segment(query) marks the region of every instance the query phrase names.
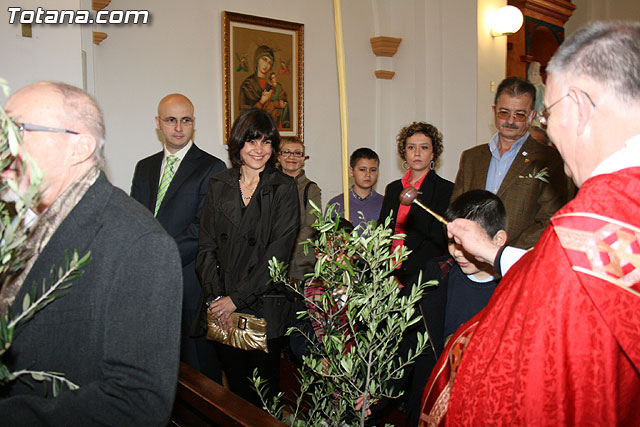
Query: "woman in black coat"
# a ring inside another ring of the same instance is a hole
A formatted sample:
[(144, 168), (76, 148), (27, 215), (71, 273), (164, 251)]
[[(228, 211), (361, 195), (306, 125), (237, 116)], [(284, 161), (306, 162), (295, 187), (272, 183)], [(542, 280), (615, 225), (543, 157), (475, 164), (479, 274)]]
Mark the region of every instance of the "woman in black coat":
[(443, 216), (449, 204), (453, 188), (453, 183), (438, 176), (434, 169), (435, 163), (443, 150), (442, 135), (435, 126), (422, 122), (415, 122), (400, 131), (397, 137), (398, 152), (408, 170), (402, 179), (394, 181), (387, 185), (378, 223), (382, 224), (392, 211), (394, 213), (389, 227), (397, 233), (406, 234), (405, 240), (394, 240), (393, 248), (403, 244), (412, 251), (408, 258), (396, 272), (396, 276), (403, 285), (410, 285), (411, 279), (415, 278), (418, 272), (430, 259), (445, 254), (447, 247), (447, 239), (443, 225), (415, 203), (410, 206), (400, 205), (399, 196), (403, 189), (409, 186), (416, 186), (419, 191), (418, 199), (424, 204), (437, 213)]
[(233, 168), (212, 176), (201, 217), (197, 270), (203, 288), (199, 327), (206, 329), (206, 302), (210, 302), (208, 310), (213, 313), (222, 328), (231, 327), (230, 316), (235, 311), (254, 315), (267, 321), (268, 354), (258, 350), (245, 351), (216, 342), (216, 349), (232, 391), (255, 404), (260, 403), (249, 379), (257, 367), (259, 375), (269, 381), (271, 395), (278, 391), (280, 351), (292, 304), (284, 295), (284, 290), (271, 283), (268, 268), (268, 261), (273, 257), (288, 264), (299, 226), (298, 200), (296, 184), (292, 178), (275, 169), (274, 165), (280, 142), (280, 136), (271, 117), (262, 110), (252, 109), (242, 114), (233, 125), (227, 147)]

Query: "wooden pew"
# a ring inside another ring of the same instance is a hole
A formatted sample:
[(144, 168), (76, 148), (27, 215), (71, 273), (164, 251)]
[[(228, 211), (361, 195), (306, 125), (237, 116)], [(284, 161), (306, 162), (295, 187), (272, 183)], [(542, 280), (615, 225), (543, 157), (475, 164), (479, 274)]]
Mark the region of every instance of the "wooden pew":
[(250, 426), (283, 427), (287, 426), (266, 412), (258, 408), (207, 377), (201, 374), (186, 364), (181, 363), (176, 397), (169, 426), (191, 426), (195, 427), (214, 426)]
[[(177, 393), (169, 426), (199, 427), (220, 426), (246, 426), (285, 427), (287, 426), (273, 417), (187, 365), (181, 362)], [(285, 359), (281, 359), (281, 390), (284, 391), (283, 403), (294, 407), (299, 387), (296, 376), (296, 365)], [(406, 415), (402, 412), (389, 406), (384, 412), (383, 418), (386, 423), (397, 426), (406, 426)]]

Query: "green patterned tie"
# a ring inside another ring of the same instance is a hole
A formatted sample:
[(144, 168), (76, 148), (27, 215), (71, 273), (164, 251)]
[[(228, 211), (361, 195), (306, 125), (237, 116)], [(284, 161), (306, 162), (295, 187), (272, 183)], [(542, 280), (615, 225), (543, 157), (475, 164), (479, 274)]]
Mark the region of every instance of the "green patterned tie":
[(178, 159), (175, 155), (171, 155), (167, 157), (167, 163), (164, 170), (159, 186), (158, 191), (154, 213), (154, 216), (157, 216), (158, 211), (167, 190), (175, 173), (174, 166)]

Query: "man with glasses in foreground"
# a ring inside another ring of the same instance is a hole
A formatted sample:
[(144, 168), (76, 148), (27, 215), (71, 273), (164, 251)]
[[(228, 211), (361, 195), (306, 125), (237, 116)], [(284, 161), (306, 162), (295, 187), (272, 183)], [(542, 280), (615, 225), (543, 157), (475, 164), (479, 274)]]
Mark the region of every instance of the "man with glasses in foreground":
[(556, 149), (537, 142), (529, 133), (529, 128), (536, 114), (534, 109), (536, 92), (535, 87), (529, 82), (518, 77), (511, 77), (502, 81), (498, 87), (495, 98), (495, 104), (492, 108), (497, 132), (488, 143), (468, 149), (462, 153), (452, 196), (453, 201), (462, 193), (475, 189), (484, 189), (499, 196), (505, 207), (507, 214), (507, 232), (510, 245), (526, 249), (533, 246), (548, 223), (549, 219), (567, 200), (568, 181), (562, 170), (562, 161)]
[(181, 360), (217, 382), (222, 383), (220, 367), (212, 342), (206, 340), (204, 336), (194, 337), (189, 336), (192, 324), (199, 310), (198, 301), (201, 290), (201, 286), (195, 269), (201, 213), (211, 176), (226, 169), (224, 162), (202, 150), (192, 142), (195, 122), (193, 103), (185, 96), (180, 94), (169, 94), (159, 102), (156, 123), (163, 146), (163, 150), (138, 162), (135, 169), (132, 183), (131, 196), (152, 212), (156, 218), (169, 234), (176, 240), (182, 261), (183, 285)]
[(0, 312), (14, 319), (22, 313), (25, 296), (36, 286), (39, 297), (51, 286), (50, 270), (64, 269), (66, 253), (91, 254), (91, 260), (67, 292), (15, 328), (12, 345), (2, 359), (12, 371), (26, 370), (58, 372), (80, 387), (76, 390), (65, 390), (53, 398), (51, 381), (36, 382), (29, 377), (0, 386), (0, 418), (2, 425), (167, 425), (174, 397), (178, 370), (181, 292), (181, 277), (179, 256), (175, 243), (145, 209), (111, 184), (100, 169), (103, 165), (104, 125), (101, 111), (93, 99), (80, 89), (63, 83), (40, 82), (23, 88), (8, 99), (5, 109), (21, 130), (24, 142), (12, 164), (2, 171), (1, 180), (22, 179), (22, 187), (29, 182), (33, 170), (24, 169), (22, 160), (26, 151), (44, 174), (45, 187), (25, 244), (31, 251), (23, 270), (4, 279), (0, 291)]
[[(640, 184), (640, 22), (594, 22), (580, 30), (562, 44), (547, 66), (548, 77), (545, 98), (550, 101), (543, 112), (549, 135), (563, 158), (565, 170), (579, 188), (576, 198), (555, 214), (535, 247), (524, 254), (513, 248), (500, 249), (483, 236), (474, 223), (462, 218), (448, 224), (449, 235), (462, 244), (468, 252), (506, 273), (485, 310), (464, 325), (452, 339), (436, 367), (425, 392), (423, 422), (439, 423), (448, 406), (447, 424), (454, 425), (493, 423), (501, 425), (637, 425), (640, 416)], [(448, 363), (445, 358), (453, 352), (459, 354), (454, 363)]]

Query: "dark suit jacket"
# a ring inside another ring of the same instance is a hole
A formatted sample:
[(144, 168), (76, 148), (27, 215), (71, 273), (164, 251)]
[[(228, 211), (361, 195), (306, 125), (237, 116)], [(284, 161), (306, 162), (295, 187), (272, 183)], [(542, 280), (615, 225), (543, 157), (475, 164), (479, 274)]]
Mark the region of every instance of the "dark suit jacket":
[[(503, 181), (497, 195), (503, 202), (507, 215), (507, 223), (508, 245), (527, 249), (534, 246), (553, 214), (567, 202), (568, 179), (563, 171), (563, 162), (556, 149), (542, 144), (529, 137), (522, 146)], [(461, 156), (459, 168), (452, 196), (452, 201), (466, 191), (485, 188), (488, 170), (491, 159), (491, 153), (487, 143), (464, 151)], [(528, 176), (547, 167), (549, 184)]]
[[(192, 313), (196, 310), (197, 302), (201, 289), (195, 270), (195, 263), (198, 247), (198, 240), (200, 217), (208, 187), (210, 178), (213, 174), (226, 169), (224, 162), (200, 149), (194, 144), (189, 150), (180, 164), (163, 199), (156, 218), (169, 234), (175, 239), (179, 249), (183, 267), (184, 296), (183, 303), (186, 310)], [(155, 208), (161, 168), (164, 153), (162, 151), (138, 162), (135, 171), (132, 183), (131, 196), (152, 212)]]
[[(412, 252), (396, 274), (399, 279), (406, 286), (429, 259), (445, 254), (447, 247), (447, 240), (443, 225), (427, 212), (414, 203), (410, 209), (405, 225), (405, 244)], [(453, 187), (453, 183), (438, 176), (434, 171), (430, 171), (419, 189), (418, 199), (427, 206), (438, 214), (443, 215), (448, 207)], [(403, 189), (401, 180), (396, 180), (387, 185), (378, 223), (382, 225), (392, 210), (393, 216), (389, 227), (394, 230), (399, 204), (399, 196)]]
[(36, 382), (33, 389), (17, 381), (2, 389), (0, 397), (0, 425), (159, 425), (166, 426), (173, 402), (178, 373), (180, 328), (181, 282), (180, 262), (175, 243), (144, 208), (110, 184), (102, 173), (98, 179), (64, 220), (49, 241), (31, 269), (11, 309), (14, 317), (20, 313), (24, 296), (34, 284), (50, 286), (49, 273), (52, 267), (63, 267), (65, 252), (77, 250), (80, 256), (91, 251), (91, 260), (81, 276), (75, 279), (69, 292), (35, 314), (34, 318), (16, 328), (13, 345), (6, 356), (11, 368), (54, 371), (62, 373), (81, 387), (75, 391), (65, 391), (55, 399), (43, 397), (43, 386)]

